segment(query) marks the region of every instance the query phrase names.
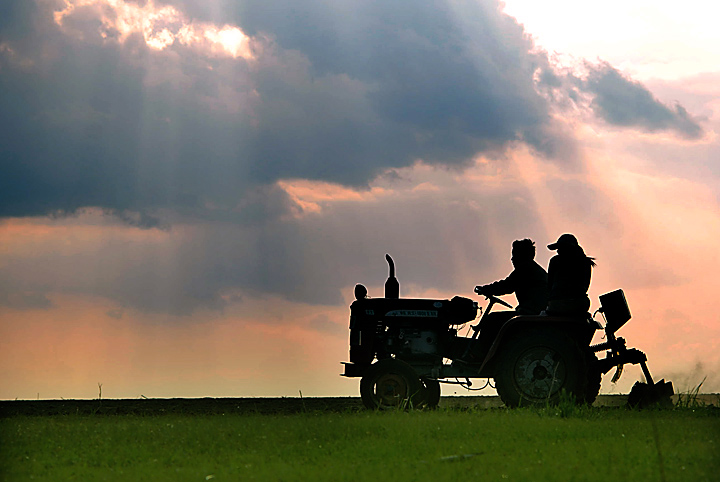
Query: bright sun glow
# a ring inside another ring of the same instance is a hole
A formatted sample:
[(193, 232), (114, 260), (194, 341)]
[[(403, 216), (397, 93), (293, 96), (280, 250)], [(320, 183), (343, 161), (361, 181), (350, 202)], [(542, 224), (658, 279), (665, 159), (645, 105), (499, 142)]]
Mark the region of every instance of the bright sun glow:
[(151, 0), (143, 5), (128, 3), (122, 0), (64, 0), (64, 7), (54, 13), (54, 21), (60, 26), (65, 26), (67, 20), (74, 16), (95, 17), (102, 23), (97, 33), (104, 39), (116, 39), (121, 43), (126, 41), (131, 35), (141, 34), (148, 47), (157, 50), (166, 49), (177, 42), (182, 45), (202, 49), (211, 54), (252, 59), (251, 39), (235, 26), (228, 25), (220, 26), (204, 22), (194, 22), (173, 6), (158, 6)]
[(660, 78), (672, 80), (696, 74), (715, 71), (720, 60), (720, 30), (716, 26), (720, 4), (703, 0), (688, 0), (681, 3), (664, 0), (608, 0), (600, 4), (570, 0), (549, 0), (541, 2), (533, 0), (505, 0), (503, 11), (518, 20), (535, 39), (537, 44), (551, 53), (560, 53), (581, 59), (594, 60), (598, 58), (608, 61), (621, 70), (630, 71), (636, 79)]

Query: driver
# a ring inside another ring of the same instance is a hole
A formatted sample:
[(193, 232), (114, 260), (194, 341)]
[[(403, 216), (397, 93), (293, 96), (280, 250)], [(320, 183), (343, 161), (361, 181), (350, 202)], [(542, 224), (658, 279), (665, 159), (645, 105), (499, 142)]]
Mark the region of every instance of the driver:
[(530, 315), (539, 314), (547, 305), (549, 295), (548, 282), (548, 274), (534, 259), (536, 250), (534, 242), (528, 238), (512, 242), (512, 248), (511, 261), (515, 269), (505, 279), (488, 284), (475, 287), (475, 292), (482, 295), (503, 295), (515, 293), (518, 303), (515, 314), (525, 314)]
[(476, 286), (474, 291), (481, 295), (502, 295), (515, 293), (518, 303), (517, 308), (513, 311), (499, 311), (488, 314), (481, 328), (484, 332), (491, 331), (497, 331), (504, 322), (516, 315), (536, 315), (546, 308), (549, 296), (548, 281), (548, 273), (534, 260), (536, 251), (534, 241), (527, 239), (517, 240), (512, 243), (512, 250), (511, 259), (514, 269), (506, 278), (486, 285)]

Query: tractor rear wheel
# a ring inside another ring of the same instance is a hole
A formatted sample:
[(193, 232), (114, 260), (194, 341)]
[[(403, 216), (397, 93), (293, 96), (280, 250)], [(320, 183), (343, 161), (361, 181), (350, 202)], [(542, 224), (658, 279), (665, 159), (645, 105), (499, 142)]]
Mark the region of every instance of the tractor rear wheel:
[(363, 403), (369, 409), (404, 408), (410, 408), (421, 403), (424, 391), (420, 379), (414, 369), (407, 363), (394, 358), (388, 358), (379, 361), (369, 367), (362, 378), (360, 384), (360, 392)]
[(505, 404), (510, 407), (525, 405), (536, 405), (557, 404), (564, 394), (581, 402), (585, 397), (588, 383), (585, 357), (576, 344), (568, 335), (561, 331), (531, 330), (511, 340), (503, 347), (497, 366), (495, 380), (498, 393)]

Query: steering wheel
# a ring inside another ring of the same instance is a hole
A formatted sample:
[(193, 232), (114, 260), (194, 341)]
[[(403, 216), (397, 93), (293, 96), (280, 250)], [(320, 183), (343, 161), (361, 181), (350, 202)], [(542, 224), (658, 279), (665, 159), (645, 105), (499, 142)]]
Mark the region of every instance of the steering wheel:
[(493, 295), (485, 295), (486, 299), (488, 299), (492, 302), (500, 304), (510, 309), (513, 309), (513, 306), (501, 299)]
[(491, 304), (496, 303), (497, 303), (506, 307), (513, 310), (513, 306), (501, 299), (495, 296), (490, 294), (486, 294), (479, 292), (475, 290), (476, 293), (485, 296), (485, 298), (489, 300)]

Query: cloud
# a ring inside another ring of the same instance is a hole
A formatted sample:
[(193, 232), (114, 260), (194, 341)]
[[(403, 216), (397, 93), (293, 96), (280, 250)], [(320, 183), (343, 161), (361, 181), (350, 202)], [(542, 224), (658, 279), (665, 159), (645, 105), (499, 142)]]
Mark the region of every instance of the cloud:
[[(3, 178), (0, 187), (0, 217), (67, 213), (89, 206), (153, 217), (152, 211), (168, 209), (178, 212), (232, 211), (257, 189), (283, 179), (302, 178), (362, 187), (387, 170), (410, 166), (418, 160), (437, 165), (468, 166), (477, 154), (497, 155), (520, 142), (566, 167), (578, 164), (576, 142), (555, 116), (565, 108), (553, 95), (563, 87), (560, 75), (515, 19), (503, 13), (498, 2), (423, 2), (409, 10), (398, 3), (305, 1), (277, 2), (269, 9), (265, 2), (126, 2), (119, 0), (64, 0), (52, 3), (8, 2), (0, 43), (0, 104)], [(698, 138), (703, 130), (681, 105), (668, 107), (658, 102), (643, 85), (628, 79), (606, 63), (591, 67), (580, 88), (593, 96), (591, 108), (612, 125), (639, 127), (650, 131), (673, 130), (689, 138)]]
[(699, 139), (703, 134), (703, 130), (697, 119), (693, 118), (681, 104), (677, 103), (670, 107), (657, 100), (649, 90), (641, 83), (628, 78), (608, 63), (604, 62), (596, 65), (588, 65), (589, 73), (582, 85), (582, 89), (594, 95), (591, 106), (596, 115), (612, 125), (624, 127), (635, 127), (649, 132), (666, 131), (673, 131), (686, 139)]
[[(54, 294), (70, 294), (108, 299), (122, 309), (186, 316), (196, 312), (222, 312), (260, 295), (275, 296), (298, 304), (343, 306), (356, 282), (367, 285), (373, 297), (382, 296), (382, 287), (387, 275), (384, 253), (394, 256), (403, 296), (440, 297), (471, 293), (472, 286), (504, 277), (510, 272), (509, 249), (512, 240), (530, 237), (538, 244), (538, 262), (545, 266), (551, 253), (542, 247), (567, 230), (576, 233), (589, 254), (598, 258), (597, 288), (621, 286), (630, 289), (671, 286), (688, 281), (687, 270), (678, 270), (688, 261), (680, 255), (670, 264), (665, 258), (673, 250), (656, 240), (652, 251), (637, 248), (646, 235), (656, 237), (659, 214), (647, 211), (642, 203), (658, 204), (647, 192), (636, 192), (631, 184), (617, 186), (600, 178), (595, 183), (554, 177), (550, 166), (522, 155), (502, 162), (481, 159), (469, 170), (449, 169), (419, 164), (374, 181), (370, 190), (360, 192), (337, 185), (305, 181), (287, 181), (269, 190), (257, 190), (233, 213), (209, 211), (213, 215), (173, 217), (167, 230), (130, 225), (99, 210), (86, 210), (73, 217), (10, 220), (0, 228), (0, 249), (10, 254), (0, 270), (0, 278), (14, 281), (2, 286), (3, 302), (23, 300), (30, 293), (52, 300)], [(658, 192), (688, 197), (674, 185), (661, 185)], [(517, 174), (529, 171), (534, 183), (527, 186)], [(635, 209), (628, 209), (625, 200), (607, 187), (623, 191)], [(637, 182), (648, 189), (653, 183), (648, 179)], [(614, 180), (616, 169), (604, 174)], [(643, 223), (647, 223), (652, 233), (643, 231)], [(541, 166), (547, 170), (532, 174)], [(691, 198), (688, 209), (697, 203)]]
[[(264, 292), (300, 302), (334, 304), (342, 300), (342, 289), (359, 281), (380, 286), (386, 275), (383, 253), (395, 255), (404, 290), (467, 290), (481, 277), (506, 276), (506, 251), (492, 252), (517, 238), (546, 235), (532, 194), (517, 180), (498, 181), (496, 167), (510, 163), (507, 153), (521, 144), (566, 172), (583, 166), (574, 137), (556, 117), (568, 108), (555, 97), (567, 83), (515, 20), (503, 13), (498, 2), (421, 2), (408, 9), (398, 3), (309, 1), (277, 2), (269, 9), (266, 2), (123, 2), (119, 0), (65, 0), (52, 3), (8, 2), (3, 7), (13, 21), (1, 20), (0, 64), (0, 218), (51, 216), (50, 227), (76, 222), (61, 217), (80, 212), (73, 241), (82, 249), (51, 257), (57, 239), (44, 239), (36, 253), (19, 254), (1, 268), (9, 279), (25, 280), (17, 288), (5, 287), (19, 304), (42, 305), (52, 292), (74, 292), (110, 298), (120, 304), (146, 311), (185, 314), (200, 309), (223, 310), (233, 292)], [(605, 65), (594, 68), (581, 86), (592, 95), (599, 114), (614, 120), (604, 81), (622, 86), (630, 97), (650, 98), (640, 103), (634, 126), (664, 112), (647, 90)], [(581, 199), (560, 213), (580, 223), (584, 211), (608, 205), (582, 181), (550, 183), (557, 196)], [(331, 201), (296, 194), (303, 181), (314, 191), (332, 190)], [(478, 154), (487, 168), (476, 180), (481, 189), (465, 184), (459, 173), (477, 175)], [(661, 128), (693, 130), (681, 122), (678, 109)], [(124, 232), (99, 212), (124, 222)]]
[(3, 283), (0, 287), (0, 305), (13, 309), (18, 309), (22, 310), (31, 309), (50, 309), (54, 306), (51, 300), (48, 299), (45, 293), (37, 291), (26, 291), (21, 288)]
[(23, 216), (72, 211), (89, 205), (124, 212), (147, 212), (160, 209), (197, 212), (207, 207), (232, 211), (255, 186), (272, 184), (279, 179), (302, 178), (362, 186), (387, 169), (408, 166), (417, 161), (450, 165), (468, 165), (477, 152), (496, 152), (515, 142), (525, 142), (549, 156), (571, 141), (557, 133), (546, 98), (537, 91), (534, 75), (549, 68), (545, 56), (536, 52), (521, 27), (493, 2), (458, 4), (434, 2), (413, 6), (412, 14), (396, 5), (358, 3), (339, 6), (319, 2), (291, 3), (303, 13), (291, 21), (280, 6), (270, 9), (253, 2), (244, 5), (232, 24), (191, 17), (181, 7), (193, 12), (190, 2), (179, 7), (157, 2), (123, 2), (119, 0), (66, 0), (27, 11), (12, 3), (9, 11), (30, 28), (24, 33), (7, 28), (0, 48), (3, 173), (0, 216)]
[[(268, 221), (267, 202), (247, 205), (248, 221), (237, 223), (223, 219), (179, 220), (166, 230), (129, 227), (95, 209), (70, 218), (13, 220), (3, 225), (0, 247), (12, 254), (0, 269), (1, 278), (15, 281), (1, 288), (14, 300), (32, 291), (49, 297), (55, 293), (75, 294), (110, 299), (119, 306), (151, 313), (187, 315), (199, 310), (221, 311), (241, 299), (262, 293), (278, 296), (297, 303), (341, 305), (356, 282), (366, 283), (373, 296), (379, 296), (388, 272), (384, 253), (394, 256), (404, 296), (417, 295), (429, 290), (469, 293), (479, 279), (505, 276), (510, 269), (509, 246), (512, 239), (542, 234), (542, 226), (526, 191), (520, 186), (511, 184), (474, 192), (469, 184), (461, 188), (453, 172), (424, 166), (400, 174), (398, 179), (372, 189), (373, 196), (329, 199), (318, 193), (326, 188), (320, 184), (313, 185), (315, 204), (298, 200), (290, 214)], [(494, 252), (493, 240), (502, 239), (502, 250)], [(447, 194), (448, 186), (456, 186), (456, 193)], [(330, 192), (337, 192), (338, 186), (329, 186)]]
[(330, 320), (330, 318), (325, 314), (320, 314), (309, 321), (308, 325), (310, 329), (323, 333), (335, 336), (342, 336), (343, 338), (347, 336), (347, 330), (345, 323), (339, 324)]
[(123, 43), (136, 34), (141, 36), (147, 46), (154, 50), (163, 50), (175, 44), (194, 47), (214, 55), (237, 57), (252, 59), (253, 55), (250, 38), (237, 27), (229, 25), (218, 26), (211, 23), (194, 21), (172, 6), (157, 4), (152, 0), (140, 2), (117, 0), (62, 0), (52, 15), (54, 21), (63, 31), (84, 38), (98, 34), (104, 39), (111, 38)]

